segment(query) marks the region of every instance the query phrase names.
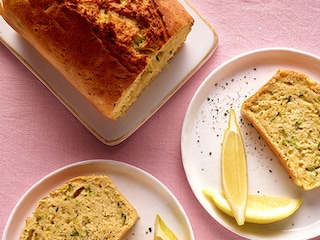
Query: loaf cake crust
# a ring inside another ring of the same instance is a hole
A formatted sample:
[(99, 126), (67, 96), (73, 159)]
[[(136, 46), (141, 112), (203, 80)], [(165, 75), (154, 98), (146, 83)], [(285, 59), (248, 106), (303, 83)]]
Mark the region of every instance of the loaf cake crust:
[(137, 212), (127, 199), (120, 193), (110, 178), (106, 176), (80, 176), (69, 181), (60, 187), (50, 192), (50, 195), (40, 200), (33, 213), (32, 217), (27, 218), (25, 226), (20, 236), (20, 240), (43, 239), (57, 240), (68, 239), (94, 239), (101, 240), (105, 239), (116, 240), (122, 239), (125, 235), (134, 225), (138, 221), (139, 217)]
[(255, 127), (278, 158), (296, 184), (307, 190), (320, 186), (320, 85), (316, 82), (312, 80), (305, 74), (297, 71), (289, 70), (279, 70), (272, 78), (253, 95), (243, 102), (241, 109), (242, 115)]
[(124, 115), (127, 110), (137, 99), (173, 56), (181, 47), (192, 27), (194, 20), (177, 0), (59, 0), (3, 0), (0, 9), (2, 17), (52, 64), (64, 75), (66, 79), (106, 117), (115, 120)]

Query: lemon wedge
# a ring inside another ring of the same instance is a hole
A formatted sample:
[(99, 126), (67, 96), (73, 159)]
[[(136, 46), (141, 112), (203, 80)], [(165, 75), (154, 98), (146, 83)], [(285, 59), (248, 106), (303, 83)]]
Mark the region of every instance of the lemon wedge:
[(155, 229), (154, 240), (178, 240), (178, 239), (172, 231), (165, 223), (159, 215), (157, 213), (155, 223)]
[(240, 129), (237, 123), (235, 111), (231, 108), (228, 124), (228, 128), (225, 130), (223, 139), (221, 156), (222, 176), (222, 185), (225, 196), (238, 225), (240, 226), (244, 224), (245, 220), (246, 207), (247, 203), (248, 189), (247, 164), (246, 159), (246, 154)]
[[(254, 195), (249, 194), (248, 197), (247, 206), (245, 216), (245, 221), (247, 222), (261, 224), (266, 224), (276, 222), (284, 219), (288, 217), (294, 213), (298, 209), (302, 203), (301, 199), (286, 198), (270, 196)], [(229, 205), (223, 193), (216, 191), (211, 191), (204, 189), (203, 191), (204, 195), (212, 200), (216, 207), (228, 215), (233, 217), (233, 214)]]

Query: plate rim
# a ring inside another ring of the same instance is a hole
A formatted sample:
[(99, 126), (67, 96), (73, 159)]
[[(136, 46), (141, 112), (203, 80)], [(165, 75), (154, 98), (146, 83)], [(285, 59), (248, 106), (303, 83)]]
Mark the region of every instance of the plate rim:
[(191, 101), (194, 101), (195, 96), (200, 90), (207, 81), (214, 75), (222, 69), (233, 62), (238, 61), (249, 56), (257, 54), (261, 54), (267, 52), (275, 51), (276, 52), (288, 52), (300, 54), (314, 58), (320, 60), (320, 56), (318, 56), (315, 54), (309, 52), (294, 48), (286, 47), (271, 47), (269, 48), (260, 48), (244, 52), (232, 57), (221, 64), (207, 75), (197, 89), (190, 101), (187, 110), (188, 112)]
[[(212, 82), (212, 78), (226, 67), (241, 60), (251, 56), (274, 52), (279, 53), (289, 53), (303, 55), (316, 60), (320, 63), (320, 57), (315, 54), (309, 52), (294, 48), (286, 47), (272, 47), (268, 48), (260, 48), (248, 51), (237, 55), (229, 59), (220, 65), (208, 74), (200, 85), (196, 90), (188, 105), (183, 122), (181, 130), (181, 142), (180, 142), (182, 161), (183, 166), (186, 176), (187, 180), (192, 191), (197, 200), (207, 213), (212, 218), (227, 230), (245, 238), (252, 237), (257, 237), (256, 233), (247, 233), (229, 226), (226, 222), (220, 219), (215, 217), (207, 210), (202, 201), (198, 196), (198, 191), (196, 191), (195, 187), (192, 183), (191, 177), (186, 168), (186, 152), (185, 147), (187, 147), (185, 141), (187, 134), (187, 126), (190, 121), (187, 120), (188, 116), (193, 112), (193, 108), (198, 97), (204, 90), (205, 86), (210, 82)], [(310, 234), (309, 239), (320, 235), (319, 231), (318, 235)], [(288, 230), (277, 230), (280, 232), (288, 232)], [(263, 238), (261, 235), (261, 239), (270, 239), (270, 237)], [(311, 228), (314, 225), (310, 225)]]
[[(161, 193), (169, 197), (179, 211), (184, 220), (187, 227), (189, 231), (190, 240), (195, 240), (194, 232), (190, 221), (183, 207), (176, 196), (174, 195), (172, 191), (157, 178), (148, 172), (136, 166), (123, 162), (115, 160), (107, 159), (98, 159), (93, 159), (85, 160), (77, 162), (58, 168), (42, 177), (29, 187), (23, 194), (16, 203), (10, 213), (3, 231), (2, 238), (4, 240), (8, 239), (9, 229), (10, 231), (10, 226), (16, 214), (18, 209), (22, 206), (23, 202), (30, 196), (32, 192), (37, 190), (41, 186), (50, 182), (50, 179), (58, 175), (63, 175), (63, 173), (74, 168), (88, 166), (97, 164), (100, 165), (111, 166), (115, 167), (119, 166), (121, 169), (119, 172), (123, 171), (125, 169), (130, 171), (134, 173), (134, 176), (138, 176), (149, 180), (159, 188), (161, 188)], [(47, 189), (47, 195), (53, 189)], [(88, 171), (84, 175), (93, 174)], [(40, 199), (45, 196), (38, 196), (39, 200)], [(38, 200), (33, 204), (36, 205)], [(67, 178), (72, 179), (73, 177)]]

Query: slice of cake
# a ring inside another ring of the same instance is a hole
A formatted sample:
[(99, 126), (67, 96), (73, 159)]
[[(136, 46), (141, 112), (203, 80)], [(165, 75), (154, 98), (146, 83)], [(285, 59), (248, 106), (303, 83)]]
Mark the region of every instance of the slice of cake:
[(135, 209), (130, 203), (117, 189), (111, 179), (106, 176), (80, 176), (69, 181), (62, 186), (50, 192), (50, 196), (41, 199), (34, 211), (32, 217), (27, 218), (25, 226), (19, 240), (44, 239), (56, 240), (67, 239), (106, 239), (115, 240), (122, 239), (125, 235), (134, 225), (138, 221), (139, 217)]
[(267, 83), (252, 96), (244, 101), (241, 110), (243, 115), (258, 131), (286, 169), (294, 182), (299, 186), (307, 190), (320, 186), (320, 85), (304, 74), (296, 71), (288, 70), (279, 70)]
[(66, 79), (106, 117), (115, 120), (124, 115), (127, 110), (138, 98), (152, 81), (168, 63), (169, 59), (180, 49), (192, 27), (194, 20), (177, 0), (133, 0), (127, 1), (111, 0), (3, 0), (0, 9), (1, 16), (52, 64), (64, 75)]

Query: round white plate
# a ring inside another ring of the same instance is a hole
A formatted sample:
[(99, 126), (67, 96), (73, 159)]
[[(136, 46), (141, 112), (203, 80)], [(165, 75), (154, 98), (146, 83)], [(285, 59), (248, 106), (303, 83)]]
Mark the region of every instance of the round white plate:
[(194, 240), (193, 232), (187, 216), (179, 202), (175, 197), (161, 182), (151, 175), (142, 170), (130, 165), (116, 161), (106, 160), (89, 160), (70, 165), (57, 170), (43, 178), (27, 191), (14, 208), (10, 216), (4, 231), (3, 240), (18, 239), (25, 222), (26, 217), (31, 215), (33, 210), (40, 199), (45, 196), (53, 189), (62, 185), (71, 178), (82, 175), (100, 174), (109, 176), (113, 181), (119, 190), (131, 203), (136, 209), (140, 217), (139, 221), (136, 224), (127, 234), (125, 239), (135, 240), (148, 239), (152, 240), (154, 236), (154, 224), (156, 214), (159, 214), (171, 229), (172, 229), (179, 239)]
[[(252, 239), (306, 239), (320, 235), (320, 203), (318, 199), (320, 189), (305, 191), (296, 186), (288, 177), (287, 173), (253, 127), (240, 114), (240, 109), (242, 102), (256, 91), (275, 74), (278, 69), (290, 69), (304, 72), (316, 81), (320, 81), (320, 58), (311, 54), (292, 49), (280, 48), (262, 49), (246, 53), (230, 60), (213, 71), (201, 85), (192, 99), (186, 114), (182, 129), (182, 138), (181, 143), (183, 164), (190, 185), (195, 195), (207, 212), (223, 226), (237, 234)], [(248, 224), (238, 227), (234, 219), (219, 211), (202, 193), (203, 188), (221, 190), (220, 169), (220, 155), (223, 132), (227, 127), (228, 115), (230, 108), (234, 108), (243, 134), (247, 153), (249, 185), (249, 194), (255, 194), (281, 196), (295, 198), (302, 198), (303, 202), (299, 210), (287, 219), (276, 223), (266, 225)]]

